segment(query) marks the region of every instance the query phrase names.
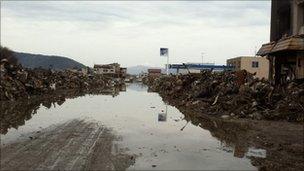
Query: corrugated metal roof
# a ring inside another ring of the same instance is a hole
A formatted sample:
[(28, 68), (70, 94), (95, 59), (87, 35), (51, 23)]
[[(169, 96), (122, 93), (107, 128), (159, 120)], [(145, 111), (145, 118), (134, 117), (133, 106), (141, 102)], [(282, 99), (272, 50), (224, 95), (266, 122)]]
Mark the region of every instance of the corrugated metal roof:
[(296, 35), (298, 36), (293, 36), (281, 39), (280, 40), (276, 42), (272, 42), (262, 45), (257, 54), (257, 55), (266, 56), (266, 55), (278, 52), (287, 51), (293, 51), (291, 50), (300, 51), (304, 51), (304, 35)]
[(304, 37), (293, 37), (285, 39), (284, 39), (277, 42), (277, 43), (271, 51), (271, 53), (282, 51), (291, 50), (300, 50), (298, 51), (304, 50)]
[(269, 54), (276, 44), (275, 42), (269, 42), (271, 43), (263, 44), (262, 46), (257, 53), (257, 55), (264, 56), (268, 54)]

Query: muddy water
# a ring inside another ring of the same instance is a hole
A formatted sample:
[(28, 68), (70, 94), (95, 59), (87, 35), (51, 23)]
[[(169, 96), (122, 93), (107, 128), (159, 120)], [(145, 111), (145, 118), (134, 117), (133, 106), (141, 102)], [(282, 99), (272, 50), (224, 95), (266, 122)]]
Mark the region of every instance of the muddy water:
[[(87, 95), (71, 99), (67, 99), (59, 104), (34, 106), (34, 110), (24, 115), (23, 119), (16, 121), (1, 127), (1, 146), (3, 147), (29, 139), (32, 132), (39, 132), (51, 127), (77, 119), (89, 122), (98, 122), (108, 129), (111, 129), (114, 134), (119, 137), (110, 148), (117, 147), (125, 149), (128, 154), (136, 156), (135, 162), (128, 169), (133, 170), (152, 169), (189, 170), (225, 170), (229, 169), (236, 170), (256, 170), (256, 167), (252, 166), (249, 156), (261, 157), (265, 157), (267, 152), (262, 149), (257, 149), (251, 148), (240, 157), (235, 155), (234, 145), (229, 145), (216, 138), (207, 130), (196, 124), (193, 124), (185, 119), (183, 114), (174, 107), (165, 104), (157, 93), (152, 93), (147, 91), (147, 87), (139, 84), (129, 84), (125, 91), (111, 95)], [(21, 106), (16, 115), (23, 115), (29, 105), (23, 107)], [(11, 112), (17, 112), (13, 110)]]

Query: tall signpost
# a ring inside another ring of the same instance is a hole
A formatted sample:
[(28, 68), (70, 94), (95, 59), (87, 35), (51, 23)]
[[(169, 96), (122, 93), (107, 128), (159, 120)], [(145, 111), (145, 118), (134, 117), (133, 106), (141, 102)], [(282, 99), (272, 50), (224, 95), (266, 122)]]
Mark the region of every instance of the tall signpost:
[(168, 48), (160, 48), (160, 56), (168, 57), (167, 58), (166, 73), (168, 76), (169, 74), (169, 52)]

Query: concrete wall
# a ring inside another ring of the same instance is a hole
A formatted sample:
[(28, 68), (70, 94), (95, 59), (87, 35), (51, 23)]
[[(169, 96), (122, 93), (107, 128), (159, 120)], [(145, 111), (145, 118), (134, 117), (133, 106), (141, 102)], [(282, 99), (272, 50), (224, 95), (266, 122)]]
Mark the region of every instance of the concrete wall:
[(271, 13), (271, 33), (270, 40), (272, 41), (276, 41), (280, 39), (285, 35), (289, 36), (293, 35), (304, 34), (304, 1), (302, 0), (272, 0)]
[(286, 35), (291, 35), (292, 31), (292, 27), (291, 22), (292, 19), (291, 14), (291, 5), (293, 1), (294, 0), (272, 0), (271, 13), (271, 32), (270, 39), (271, 41), (275, 41), (280, 40), (283, 35), (288, 34)]
[[(236, 67), (235, 68), (236, 71), (241, 70), (245, 70), (251, 73), (256, 73), (256, 76), (261, 79), (263, 78), (268, 79), (269, 71), (269, 63), (268, 59), (261, 57), (239, 57), (235, 58), (229, 59), (227, 61), (227, 65), (231, 65)], [(252, 62), (258, 62), (258, 67), (252, 67)]]
[(241, 57), (237, 57), (237, 58), (228, 59), (227, 62), (227, 66), (233, 66), (236, 71), (241, 70)]
[[(241, 70), (243, 69), (251, 73), (256, 73), (256, 76), (259, 78), (263, 78), (268, 79), (269, 71), (269, 63), (268, 59), (261, 57), (245, 57), (241, 58)], [(252, 62), (258, 62), (258, 68), (252, 67)]]
[(304, 1), (302, 0), (294, 0), (292, 3), (292, 12), (291, 10), (292, 18), (292, 26), (293, 30), (292, 34), (295, 35), (304, 34)]
[[(186, 69), (179, 69), (179, 74), (188, 74), (188, 70)], [(200, 73), (201, 71), (202, 70), (196, 69), (189, 69), (190, 73)]]

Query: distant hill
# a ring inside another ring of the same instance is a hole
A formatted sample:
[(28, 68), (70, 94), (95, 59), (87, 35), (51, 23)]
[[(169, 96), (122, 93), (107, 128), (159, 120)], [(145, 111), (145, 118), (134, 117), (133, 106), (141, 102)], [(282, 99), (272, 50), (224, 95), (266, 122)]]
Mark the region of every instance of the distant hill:
[(51, 56), (38, 54), (22, 53), (18, 52), (14, 52), (16, 57), (21, 65), (26, 68), (38, 68), (40, 67), (46, 69), (53, 68), (51, 69), (60, 70), (76, 68), (78, 69), (83, 68), (86, 66), (76, 61), (66, 57), (58, 56)]

